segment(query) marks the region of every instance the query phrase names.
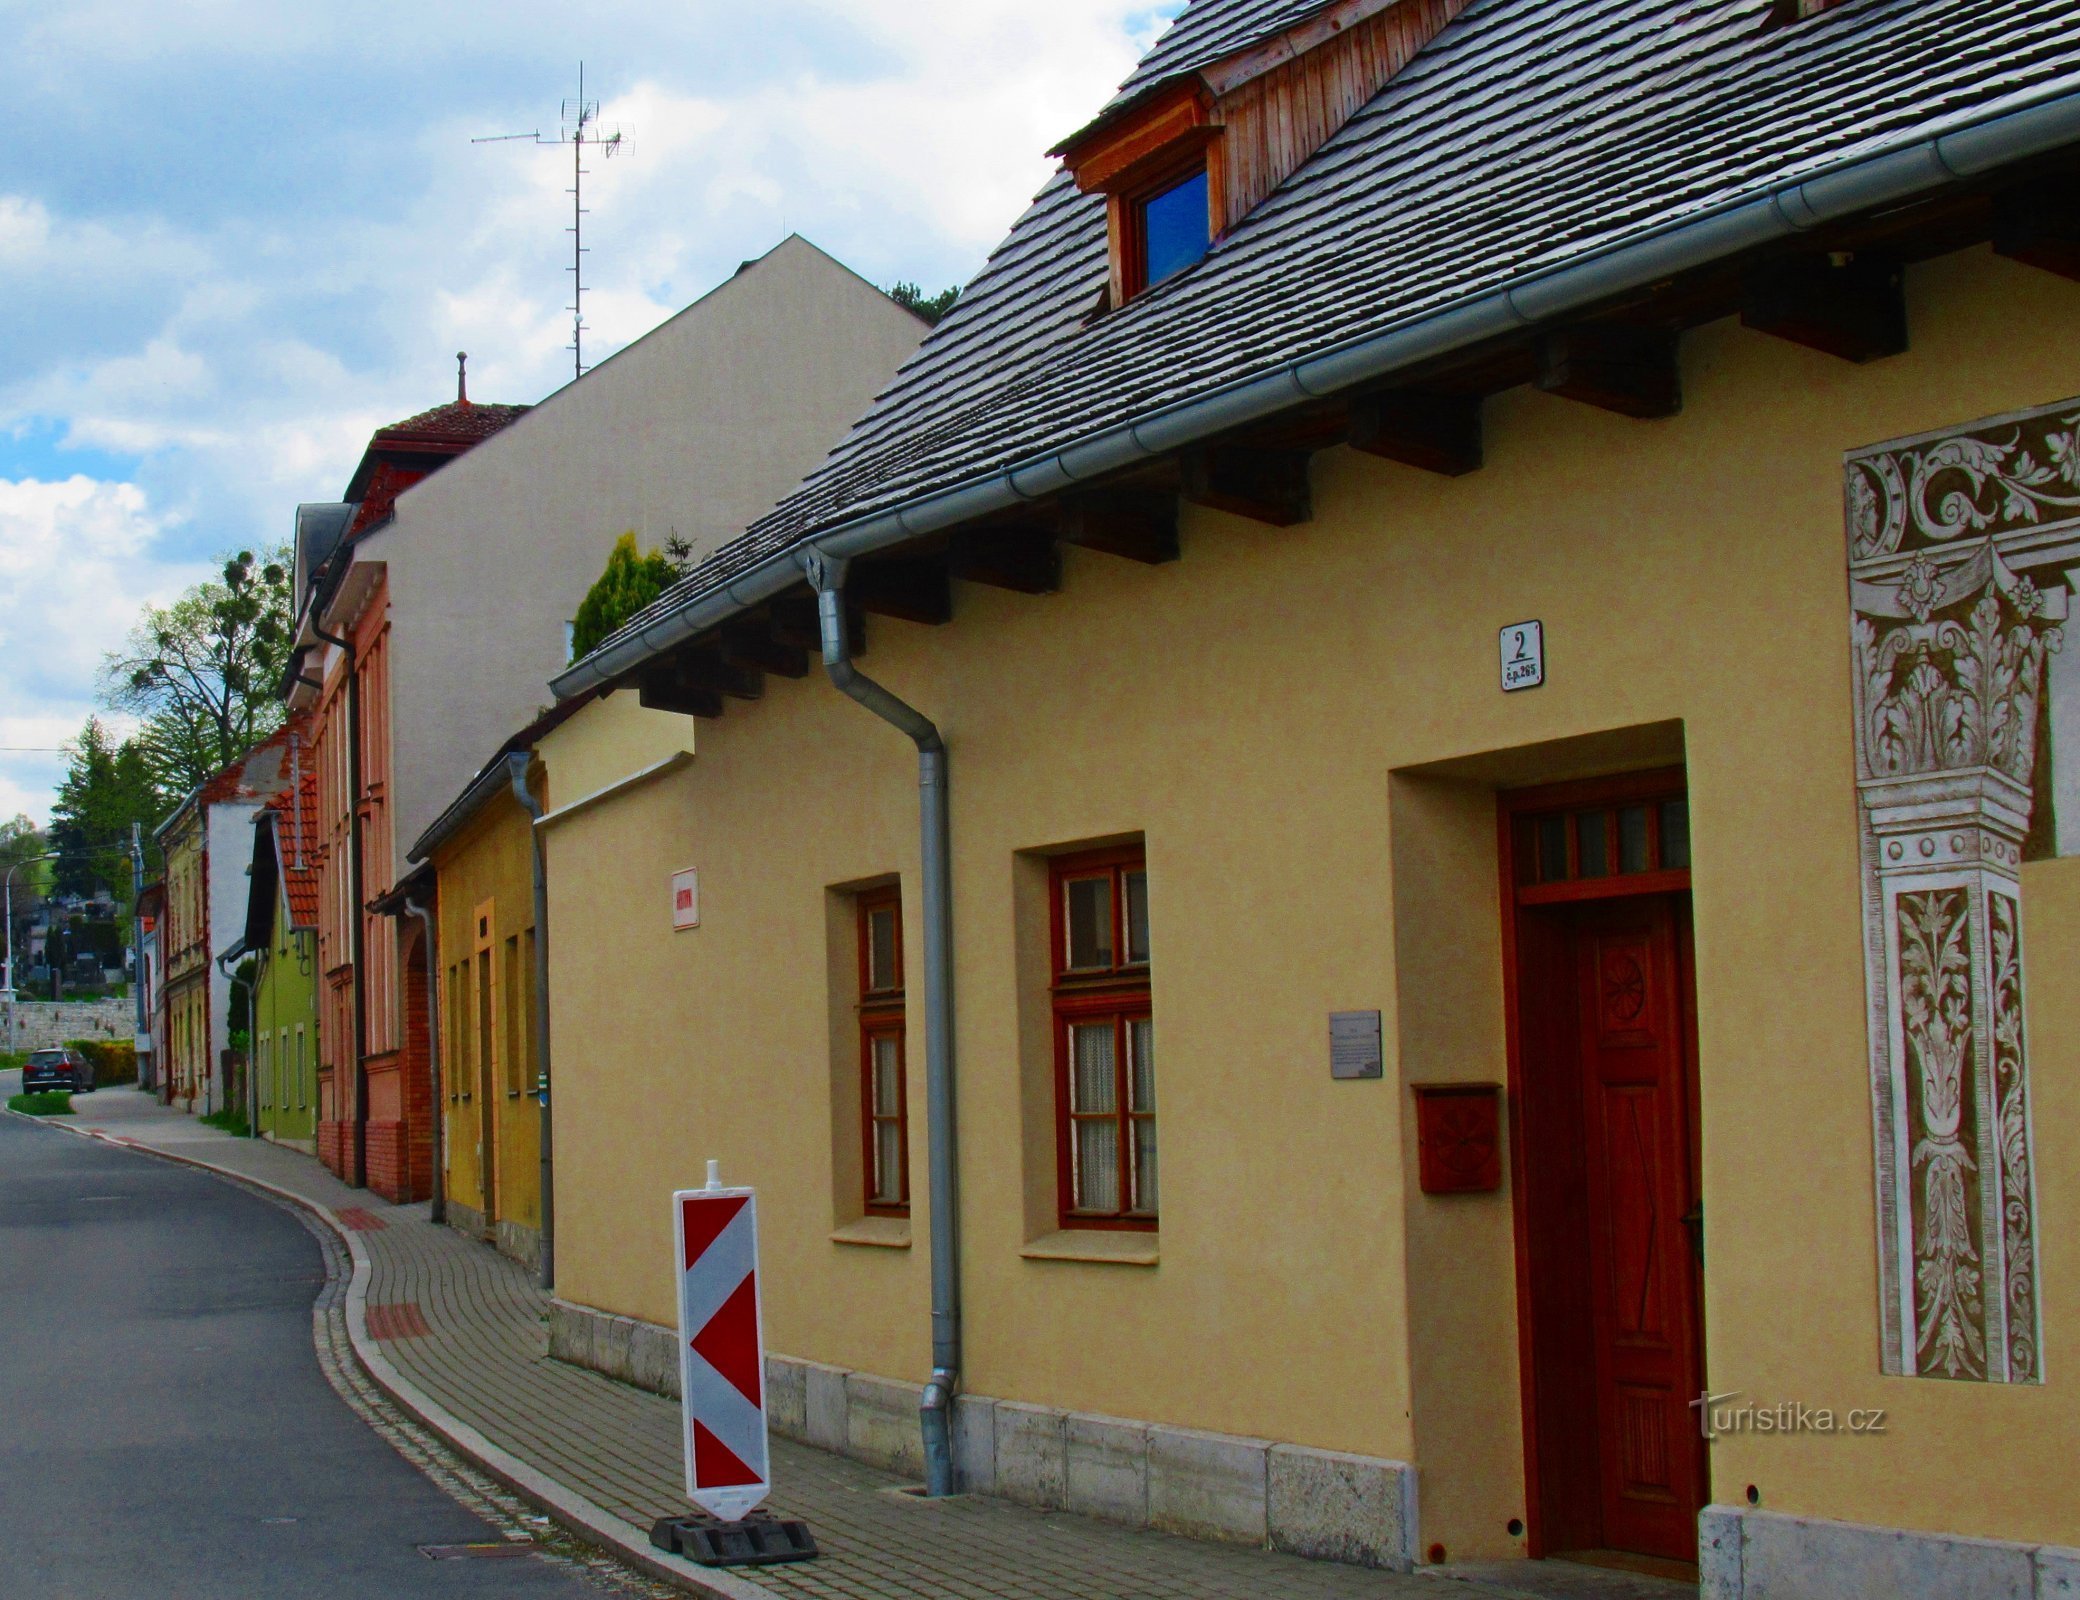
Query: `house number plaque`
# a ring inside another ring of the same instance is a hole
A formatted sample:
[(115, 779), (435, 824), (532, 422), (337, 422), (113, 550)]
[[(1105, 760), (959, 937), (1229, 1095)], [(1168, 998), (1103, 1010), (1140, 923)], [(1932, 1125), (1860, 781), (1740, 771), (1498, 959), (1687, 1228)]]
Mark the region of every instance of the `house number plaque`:
[(1501, 687), (1505, 693), (1537, 687), (1543, 684), (1545, 675), (1543, 655), (1542, 623), (1536, 619), (1510, 625), (1499, 630)]

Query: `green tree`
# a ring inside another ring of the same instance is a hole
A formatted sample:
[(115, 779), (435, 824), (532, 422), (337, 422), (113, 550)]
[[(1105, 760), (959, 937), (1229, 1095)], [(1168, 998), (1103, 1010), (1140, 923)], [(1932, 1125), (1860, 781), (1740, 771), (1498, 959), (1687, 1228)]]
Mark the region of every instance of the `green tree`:
[(935, 294), (927, 294), (917, 283), (901, 280), (887, 291), (891, 298), (930, 324), (936, 324), (950, 311), (962, 292), (958, 285), (946, 288)]
[(0, 876), (10, 874), (11, 893), (8, 897), (13, 909), (12, 946), (19, 961), (27, 947), (27, 929), (48, 888), (51, 862), (38, 860), (51, 849), (47, 837), (27, 815), (18, 815), (9, 821), (0, 823)]
[(573, 624), (572, 661), (584, 658), (630, 618), (661, 595), (681, 576), (681, 567), (664, 554), (654, 550), (646, 554), (639, 553), (634, 532), (630, 530), (617, 539), (601, 577), (596, 581), (579, 607)]
[(165, 797), (155, 779), (154, 764), (137, 738), (115, 742), (98, 718), (90, 718), (70, 747), (68, 768), (53, 806), (48, 846), (59, 853), (53, 865), (53, 887), (60, 893), (90, 894), (98, 887), (107, 886), (127, 913), (132, 882), (129, 848), (132, 823), (149, 833), (165, 815)]
[(102, 690), (105, 705), (141, 718), (140, 747), (161, 787), (178, 795), (192, 789), (278, 727), (286, 711), (276, 692), (288, 661), (292, 639), (289, 549), (284, 545), (259, 558), (244, 549), (225, 558), (219, 579), (199, 584), (166, 607), (147, 607), (122, 649), (104, 658)]

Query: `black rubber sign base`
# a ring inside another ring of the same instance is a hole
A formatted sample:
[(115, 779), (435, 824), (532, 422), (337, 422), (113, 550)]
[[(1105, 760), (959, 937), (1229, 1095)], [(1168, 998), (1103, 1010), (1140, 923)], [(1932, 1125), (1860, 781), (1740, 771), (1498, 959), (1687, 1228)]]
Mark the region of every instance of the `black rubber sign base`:
[(683, 1556), (700, 1565), (712, 1567), (761, 1565), (815, 1559), (820, 1553), (806, 1524), (796, 1520), (780, 1520), (760, 1510), (738, 1521), (723, 1521), (701, 1513), (658, 1519), (651, 1531), (651, 1543), (657, 1548)]

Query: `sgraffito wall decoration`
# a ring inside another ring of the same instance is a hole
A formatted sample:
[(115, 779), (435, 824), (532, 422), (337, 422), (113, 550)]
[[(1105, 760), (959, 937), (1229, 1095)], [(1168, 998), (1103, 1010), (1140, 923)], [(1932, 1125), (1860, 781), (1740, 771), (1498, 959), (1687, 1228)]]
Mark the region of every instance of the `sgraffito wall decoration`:
[(1857, 749), (1862, 834), (1871, 1086), (1874, 1099), (1883, 1365), (1888, 1373), (1995, 1382), (2042, 1382), (2038, 1235), (2025, 1033), (2020, 864), (2080, 850), (2080, 647), (2062, 649), (2069, 597), (2080, 584), (2080, 399), (1853, 452), (1845, 462)]

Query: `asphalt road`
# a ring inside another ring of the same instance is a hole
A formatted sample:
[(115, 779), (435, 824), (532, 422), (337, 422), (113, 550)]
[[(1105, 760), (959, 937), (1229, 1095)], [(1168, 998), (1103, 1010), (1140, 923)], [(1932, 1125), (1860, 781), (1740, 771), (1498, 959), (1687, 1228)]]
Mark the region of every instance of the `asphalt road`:
[[(418, 1546), (499, 1541), (500, 1533), (426, 1479), (350, 1409), (327, 1383), (313, 1349), (312, 1304), (324, 1280), (320, 1248), (295, 1217), (254, 1195), (199, 1173), (0, 1114), (0, 1594), (11, 1600), (237, 1600), (384, 1600), (424, 1597), (600, 1598), (603, 1592), (577, 1568), (536, 1558), (429, 1560)], [(16, 1091), (12, 1073), (0, 1074), (0, 1095)]]

